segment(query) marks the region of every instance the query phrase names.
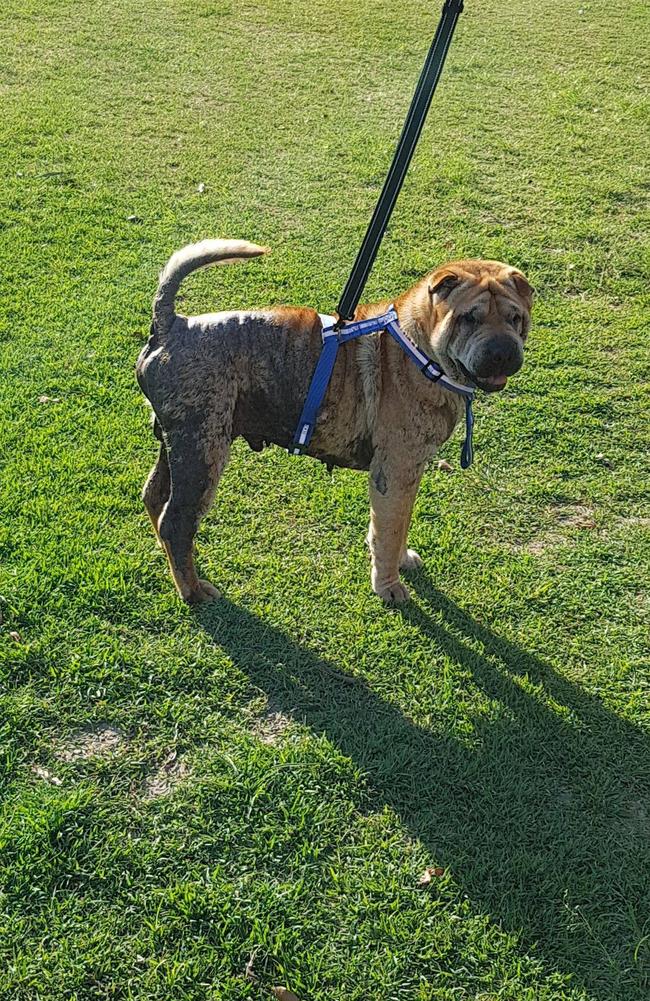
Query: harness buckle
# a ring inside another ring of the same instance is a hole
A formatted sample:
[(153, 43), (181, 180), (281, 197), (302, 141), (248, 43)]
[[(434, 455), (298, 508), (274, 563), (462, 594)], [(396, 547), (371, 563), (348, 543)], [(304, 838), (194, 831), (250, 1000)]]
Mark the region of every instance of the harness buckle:
[(421, 369), (426, 378), (433, 382), (437, 382), (442, 378), (443, 374), (442, 370), (430, 359), (428, 359)]

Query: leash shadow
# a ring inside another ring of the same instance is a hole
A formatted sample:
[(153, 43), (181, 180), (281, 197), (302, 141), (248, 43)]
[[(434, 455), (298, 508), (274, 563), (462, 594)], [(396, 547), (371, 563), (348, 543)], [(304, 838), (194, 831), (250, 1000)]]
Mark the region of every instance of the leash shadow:
[(367, 774), (371, 809), (391, 806), (411, 833), (427, 847), (435, 864), (449, 867), (475, 907), (520, 937), (521, 945), (542, 960), (546, 972), (572, 973), (574, 983), (602, 1001), (638, 1001), (650, 982), (643, 909), (649, 893), (650, 850), (650, 758), (644, 733), (607, 710), (600, 700), (564, 678), (541, 659), (491, 631), (436, 589), (423, 570), (410, 578), (420, 601), (401, 606), (400, 613), (438, 651), (450, 658), (497, 709), (475, 721), (472, 739), (460, 740), (442, 731), (420, 727), (375, 693), (365, 681), (340, 674), (336, 666), (226, 599), (201, 614), (201, 626), (274, 705), (303, 719), (315, 734), (324, 735)]

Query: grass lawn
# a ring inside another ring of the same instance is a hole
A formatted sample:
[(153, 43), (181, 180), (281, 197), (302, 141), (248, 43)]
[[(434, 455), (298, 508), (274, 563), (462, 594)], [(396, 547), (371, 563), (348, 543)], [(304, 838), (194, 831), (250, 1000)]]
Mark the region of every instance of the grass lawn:
[[(238, 442), (215, 508), (199, 534), (199, 566), (226, 597), (196, 613), (180, 605), (138, 496), (156, 450), (132, 368), (146, 333), (158, 271), (174, 248), (212, 236), (247, 238), (273, 247), (264, 262), (197, 275), (183, 289), (184, 312), (285, 302), (334, 307), (383, 180), (441, 5), (379, 0), (7, 0), (0, 16), (1, 165), (0, 488), (0, 998), (4, 1001), (235, 1001), (270, 997), (269, 986), (285, 984), (303, 1001), (637, 1001), (650, 989), (650, 586), (648, 406), (649, 136), (647, 50), (650, 15), (645, 1), (468, 0), (427, 126), (368, 288), (368, 297), (396, 294), (438, 262), (467, 255), (502, 258), (524, 269), (539, 291), (527, 365), (502, 396), (479, 399), (473, 470), (459, 471), (460, 430), (442, 452), (455, 471), (425, 475), (410, 539), (425, 559), (408, 606), (387, 610), (369, 591), (366, 477), (269, 450), (257, 457)], [(428, 865), (443, 871), (424, 889), (417, 882)], [(257, 983), (244, 975), (251, 954)]]

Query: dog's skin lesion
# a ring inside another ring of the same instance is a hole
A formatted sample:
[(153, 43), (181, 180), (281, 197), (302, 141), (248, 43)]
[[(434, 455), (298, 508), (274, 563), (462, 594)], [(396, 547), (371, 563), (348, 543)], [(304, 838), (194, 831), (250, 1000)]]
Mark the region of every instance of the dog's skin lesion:
[(384, 497), (388, 489), (386, 477), (381, 466), (373, 475), (373, 482), (375, 487), (379, 494), (383, 495)]
[[(213, 240), (193, 245), (173, 255), (161, 275), (149, 339), (137, 362), (137, 379), (154, 412), (154, 433), (161, 443), (159, 456), (145, 484), (142, 498), (168, 562), (179, 594), (190, 604), (218, 597), (214, 585), (197, 577), (192, 546), (201, 520), (210, 508), (234, 438), (243, 437), (256, 452), (270, 444), (290, 446), (321, 346), (321, 322), (317, 313), (309, 308), (278, 307), (262, 311), (222, 312), (187, 318), (175, 312), (174, 303), (181, 280), (199, 267), (254, 258), (267, 250), (244, 241)], [(409, 598), (398, 571), (422, 565), (419, 555), (407, 547), (407, 534), (416, 495), (425, 465), (451, 434), (463, 413), (462, 398), (426, 380), (388, 334), (382, 332), (342, 344), (308, 454), (328, 465), (368, 470), (371, 517), (367, 540), (371, 555), (373, 588), (385, 601), (398, 602)], [(504, 388), (507, 378), (521, 367), (534, 291), (517, 269), (495, 261), (460, 261), (434, 270), (394, 302), (403, 331), (455, 381), (493, 391)], [(358, 307), (356, 319), (382, 315), (390, 303), (385, 301)]]

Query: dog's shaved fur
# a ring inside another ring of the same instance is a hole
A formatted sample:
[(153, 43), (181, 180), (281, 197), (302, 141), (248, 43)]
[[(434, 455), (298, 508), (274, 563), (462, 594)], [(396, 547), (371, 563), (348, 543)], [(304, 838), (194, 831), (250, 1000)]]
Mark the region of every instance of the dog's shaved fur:
[[(321, 321), (314, 309), (277, 307), (262, 311), (222, 312), (187, 318), (175, 312), (174, 301), (182, 280), (199, 267), (249, 259), (264, 254), (267, 249), (244, 241), (211, 240), (189, 246), (173, 255), (163, 271), (155, 300), (151, 335), (137, 362), (137, 379), (154, 410), (154, 432), (161, 442), (159, 457), (144, 486), (143, 499), (182, 598), (191, 604), (219, 596), (212, 584), (196, 576), (192, 544), (200, 522), (210, 506), (233, 439), (242, 436), (255, 451), (272, 443), (289, 448), (321, 347)], [(420, 557), (405, 545), (414, 501), (425, 465), (453, 431), (464, 411), (461, 397), (428, 381), (384, 331), (342, 344), (308, 453), (329, 465), (369, 470), (371, 518), (367, 539), (372, 559), (372, 587), (384, 600), (398, 602), (409, 597), (398, 571), (420, 565)], [(465, 260), (437, 268), (393, 302), (403, 331), (454, 380), (490, 391), (500, 390), (523, 363), (523, 346), (528, 333), (533, 290), (519, 270), (495, 261)], [(359, 307), (355, 319), (381, 315), (390, 305), (388, 300)]]

